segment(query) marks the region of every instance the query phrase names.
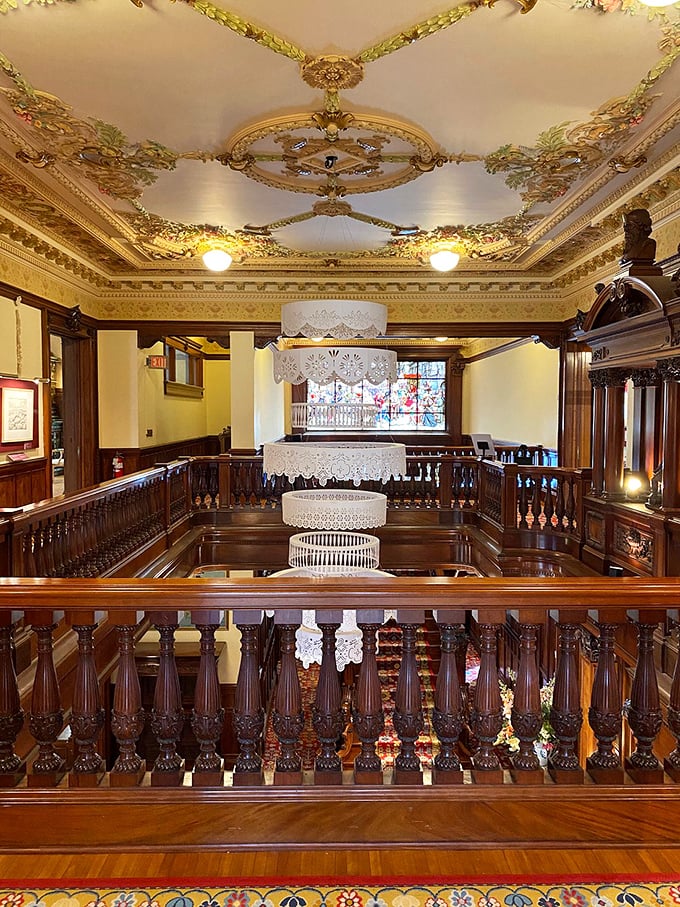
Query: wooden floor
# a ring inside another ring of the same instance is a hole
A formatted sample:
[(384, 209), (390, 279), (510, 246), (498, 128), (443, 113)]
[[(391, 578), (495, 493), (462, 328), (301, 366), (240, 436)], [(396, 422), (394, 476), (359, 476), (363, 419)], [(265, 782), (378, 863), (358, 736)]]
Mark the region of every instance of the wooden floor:
[(680, 846), (676, 849), (630, 850), (480, 850), (476, 851), (416, 850), (352, 851), (203, 853), (84, 855), (0, 855), (0, 880), (79, 879), (125, 879), (166, 880), (199, 879), (220, 881), (258, 879), (273, 883), (280, 881), (311, 878), (317, 881), (344, 879), (356, 882), (393, 878), (406, 878), (414, 881), (440, 878), (472, 882), (511, 876), (537, 881), (542, 877), (570, 879), (604, 879), (618, 875), (643, 879), (663, 875), (668, 880), (680, 879)]

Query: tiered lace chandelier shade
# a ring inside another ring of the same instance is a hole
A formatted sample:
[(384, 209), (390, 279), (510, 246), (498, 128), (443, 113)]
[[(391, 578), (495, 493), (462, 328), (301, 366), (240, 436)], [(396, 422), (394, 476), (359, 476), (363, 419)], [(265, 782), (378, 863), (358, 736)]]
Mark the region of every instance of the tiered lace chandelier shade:
[(342, 300), (308, 300), (292, 302), (281, 306), (281, 322), (282, 332), (285, 336), (292, 337), (301, 335), (309, 338), (330, 337), (338, 339), (369, 338), (385, 335), (387, 323), (387, 306), (378, 303), (346, 299)]
[(385, 483), (392, 477), (397, 477), (406, 473), (406, 447), (402, 444), (383, 442), (366, 443), (356, 442), (336, 442), (302, 443), (270, 442), (263, 445), (263, 470), (268, 475), (284, 475), (292, 482), (299, 476), (307, 479), (315, 477), (323, 488), (329, 480), (350, 481), (357, 486), (363, 481), (378, 480)]
[(361, 533), (346, 532), (309, 531), (291, 536), (289, 540), (289, 566), (309, 569), (313, 575), (332, 576), (343, 576), (352, 575), (352, 571), (368, 569), (374, 570), (378, 567), (380, 543), (377, 537)]
[(294, 384), (300, 384), (307, 380), (311, 380), (320, 385), (325, 385), (337, 380), (352, 387), (364, 379), (375, 386), (387, 381), (394, 383), (397, 379), (397, 356), (396, 351), (365, 347), (306, 347), (282, 350), (273, 349), (273, 376), (276, 383), (283, 381)]
[(380, 493), (348, 489), (313, 489), (287, 492), (282, 495), (282, 519), (284, 524), (306, 529), (321, 529), (347, 531), (373, 528), (384, 525), (386, 521), (386, 496)]

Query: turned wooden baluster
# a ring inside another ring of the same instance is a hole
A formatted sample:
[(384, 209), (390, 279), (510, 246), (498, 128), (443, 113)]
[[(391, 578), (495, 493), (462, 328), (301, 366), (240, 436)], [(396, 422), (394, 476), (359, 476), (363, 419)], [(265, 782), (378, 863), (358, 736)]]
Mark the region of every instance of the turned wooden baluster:
[(532, 489), (531, 504), (531, 510), (533, 518), (532, 527), (533, 531), (538, 531), (542, 528), (541, 524), (542, 516), (542, 503), (541, 498), (543, 486), (543, 481), (542, 476), (531, 476)]
[(479, 624), (480, 640), (480, 667), (475, 689), (471, 718), (472, 731), (479, 742), (479, 750), (472, 756), (473, 770), (473, 779), (477, 782), (502, 783), (502, 771), (498, 757), (493, 747), (502, 727), (502, 702), (499, 689), (497, 659), (497, 625), (483, 622)]
[(61, 613), (48, 611), (27, 611), (26, 618), (37, 638), (37, 659), (29, 719), (29, 728), (38, 745), (38, 754), (31, 767), (28, 781), (29, 787), (56, 786), (64, 774), (64, 760), (56, 751), (54, 745), (64, 725), (63, 711), (60, 706), (60, 695), (58, 681), (54, 663), (52, 643), (52, 633), (57, 625), (55, 621), (61, 618)]
[(422, 783), (422, 772), (420, 760), (416, 753), (415, 743), (424, 727), (421, 687), (416, 658), (416, 638), (418, 627), (424, 622), (424, 611), (398, 611), (398, 619), (402, 632), (402, 655), (395, 693), (395, 707), (393, 715), (393, 724), (400, 741), (400, 748), (395, 760), (394, 783), (399, 784)]
[(195, 690), (195, 699), (191, 722), (195, 736), (200, 745), (200, 752), (195, 761), (193, 770), (192, 781), (193, 786), (213, 786), (223, 784), (224, 779), (222, 759), (216, 751), (221, 736), (224, 719), (224, 709), (221, 705), (215, 646), (215, 633), (220, 623), (221, 615), (219, 611), (192, 612), (192, 619), (201, 635), (199, 667)]
[(241, 657), (236, 687), (233, 722), (240, 750), (235, 763), (233, 777), (233, 785), (263, 784), (262, 760), (258, 753), (258, 747), (261, 740), (264, 726), (264, 715), (259, 678), (258, 639), (258, 627), (262, 620), (262, 612), (235, 611), (233, 617), (241, 633)]
[(518, 518), (517, 526), (521, 529), (528, 529), (529, 526), (527, 518), (529, 510), (529, 495), (527, 487), (527, 483), (531, 483), (531, 477), (520, 473), (517, 477), (518, 492), (517, 509)]
[(336, 661), (336, 632), (341, 624), (341, 612), (327, 612), (317, 612), (317, 622), (322, 634), (322, 658), (314, 705), (312, 712), (312, 724), (320, 744), (320, 751), (315, 760), (315, 783), (338, 784), (342, 783), (342, 768), (341, 761), (336, 751), (336, 744), (343, 730), (342, 691)]
[(600, 633), (599, 642), (599, 654), (594, 678), (588, 717), (589, 723), (597, 739), (597, 749), (587, 758), (587, 769), (594, 781), (602, 783), (623, 783), (623, 773), (619, 751), (614, 747), (614, 742), (620, 735), (622, 723), (622, 702), (616, 668), (614, 650), (616, 623), (598, 623)]
[(69, 615), (67, 620), (77, 634), (78, 640), (78, 658), (76, 667), (70, 726), (72, 736), (75, 742), (75, 757), (71, 774), (69, 776), (69, 786), (94, 786), (102, 779), (104, 772), (104, 764), (102, 758), (96, 749), (97, 740), (104, 722), (104, 711), (100, 704), (99, 687), (95, 662), (93, 637), (97, 624), (94, 612), (90, 611), (76, 615)]
[(586, 620), (586, 613), (557, 612), (559, 632), (555, 678), (550, 716), (550, 722), (556, 737), (556, 744), (549, 757), (549, 772), (555, 782), (568, 784), (583, 783), (583, 771), (580, 765), (576, 749), (583, 721), (580, 699), (579, 667), (578, 658), (578, 622)]
[(577, 516), (575, 490), (575, 479), (571, 476), (568, 480), (568, 493), (566, 509), (567, 521), (567, 531), (572, 531), (576, 529), (576, 522)]
[(11, 621), (11, 612), (3, 612), (0, 617), (3, 622), (0, 626), (0, 787), (11, 786), (19, 782), (25, 771), (22, 761), (14, 750), (16, 739), (24, 724), (24, 713), (21, 707), (12, 649), (14, 625)]
[(119, 657), (111, 720), (111, 728), (119, 747), (119, 754), (110, 773), (110, 786), (133, 786), (140, 783), (145, 771), (144, 762), (136, 751), (136, 744), (143, 731), (145, 722), (145, 714), (142, 704), (141, 688), (135, 662), (134, 639), (136, 627), (143, 614), (134, 612), (115, 612), (115, 619), (119, 642)]
[(353, 713), (354, 727), (361, 744), (361, 750), (355, 759), (354, 768), (354, 783), (383, 784), (382, 763), (376, 752), (376, 742), (383, 731), (385, 722), (376, 655), (376, 634), (383, 619), (383, 611), (357, 611), (357, 624), (362, 632), (362, 659), (357, 686), (356, 701)]
[(627, 711), (628, 723), (636, 739), (636, 748), (626, 760), (626, 770), (633, 780), (640, 783), (663, 784), (663, 768), (652, 750), (653, 744), (661, 729), (662, 717), (654, 658), (654, 642), (653, 635), (658, 624), (664, 620), (666, 614), (661, 611), (628, 612), (638, 626), (638, 657), (631, 689), (630, 705)]
[[(676, 739), (676, 745), (674, 749), (666, 758), (664, 762), (664, 769), (675, 782), (680, 781), (680, 659), (676, 659), (669, 697), (669, 702), (666, 717), (669, 729)], [(679, 615), (677, 611), (671, 611), (668, 615), (676, 621), (676, 628), (680, 630), (678, 619)]]
[(178, 672), (174, 652), (174, 635), (178, 625), (176, 612), (154, 613), (150, 618), (160, 635), (159, 646), (159, 669), (155, 687), (151, 721), (151, 728), (157, 739), (160, 750), (151, 774), (151, 782), (153, 786), (180, 786), (185, 762), (177, 752), (177, 743), (181, 735), (185, 718), (181, 703), (181, 691)]
[(555, 507), (556, 525), (556, 529), (560, 531), (565, 531), (564, 520), (566, 508), (564, 489), (564, 483), (558, 480), (556, 491), (556, 503)]
[(542, 721), (538, 665), (536, 656), (538, 624), (525, 622), (522, 613), (516, 614), (520, 626), (519, 662), (511, 714), (512, 727), (519, 740), (519, 751), (512, 760), (513, 768), (512, 778), (516, 781), (528, 781), (530, 776), (524, 774), (540, 771), (540, 764), (534, 748), (534, 743), (541, 729)]
[(459, 643), (461, 624), (464, 617), (462, 611), (460, 616), (450, 612), (437, 612), (436, 619), (440, 621), (441, 657), (437, 678), (432, 716), (432, 725), (440, 742), (440, 752), (435, 756), (433, 778), (434, 783), (462, 783), (461, 765), (455, 748), (463, 726), (463, 704), (456, 657), (456, 649)]
[(552, 482), (551, 478), (546, 478), (544, 501), (544, 510), (545, 522), (544, 526), (547, 531), (555, 529), (553, 521), (555, 512)]
[(274, 784), (300, 784), (302, 780), (302, 768), (301, 759), (297, 749), (300, 736), (304, 726), (304, 715), (301, 703), (301, 692), (295, 656), (295, 633), (301, 621), (301, 612), (286, 611), (275, 614), (275, 622), (279, 623), (280, 637), (280, 671), (274, 701), (274, 708), (272, 716), (272, 725), (280, 744), (280, 751), (276, 760), (274, 778)]

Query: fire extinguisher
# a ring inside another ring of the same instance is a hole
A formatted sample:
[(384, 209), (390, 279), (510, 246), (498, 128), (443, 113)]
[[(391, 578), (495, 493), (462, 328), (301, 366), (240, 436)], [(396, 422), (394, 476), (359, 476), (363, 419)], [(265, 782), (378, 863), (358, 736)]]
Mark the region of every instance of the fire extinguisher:
[(124, 462), (123, 458), (117, 451), (112, 461), (113, 475), (114, 479), (120, 477), (124, 474)]

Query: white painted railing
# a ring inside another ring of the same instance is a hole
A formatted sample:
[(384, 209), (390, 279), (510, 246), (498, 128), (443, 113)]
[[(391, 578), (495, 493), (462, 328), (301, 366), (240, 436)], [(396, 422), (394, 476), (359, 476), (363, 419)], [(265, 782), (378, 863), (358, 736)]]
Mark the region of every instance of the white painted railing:
[(378, 406), (371, 404), (342, 404), (292, 403), (292, 430), (323, 429), (374, 428)]

